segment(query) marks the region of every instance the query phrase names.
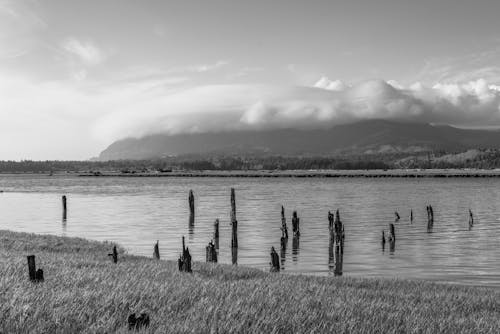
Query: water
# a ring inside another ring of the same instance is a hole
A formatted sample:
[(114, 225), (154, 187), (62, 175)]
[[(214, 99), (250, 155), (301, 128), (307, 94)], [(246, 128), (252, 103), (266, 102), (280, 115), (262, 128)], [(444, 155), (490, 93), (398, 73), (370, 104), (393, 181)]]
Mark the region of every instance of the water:
[[(283, 272), (325, 275), (334, 275), (335, 267), (329, 250), (328, 211), (339, 208), (346, 232), (345, 246), (341, 270), (344, 276), (415, 278), (457, 283), (500, 287), (500, 179), (456, 179), (452, 178), (436, 179), (294, 178), (131, 178), (59, 176), (0, 176), (0, 229), (81, 237), (118, 242), (130, 253), (152, 257), (154, 243), (159, 239), (161, 259), (177, 260), (181, 247), (181, 238), (184, 234), (194, 261), (205, 261), (205, 247), (212, 237), (214, 218), (220, 218), (220, 239), (219, 262), (231, 264), (230, 187), (236, 188), (236, 197), (239, 246), (237, 256), (237, 264), (268, 270), (270, 261), (269, 250), (273, 245), (280, 255)], [(290, 236), (286, 249), (280, 252), (281, 205), (284, 205), (290, 235), (292, 210), (297, 210), (300, 218), (301, 238), (297, 241)], [(394, 221), (394, 210), (399, 212), (401, 220), (395, 224), (397, 239), (394, 251), (387, 244), (384, 251), (381, 245), (381, 231)], [(194, 189), (196, 214), (194, 226), (189, 224), (188, 189)], [(429, 203), (433, 205), (435, 220), (433, 230), (428, 232), (426, 207)], [(63, 223), (61, 197), (64, 193), (68, 196), (68, 220)], [(473, 228), (469, 230), (468, 208), (473, 210), (475, 221)], [(409, 224), (409, 208), (413, 208), (414, 222)]]

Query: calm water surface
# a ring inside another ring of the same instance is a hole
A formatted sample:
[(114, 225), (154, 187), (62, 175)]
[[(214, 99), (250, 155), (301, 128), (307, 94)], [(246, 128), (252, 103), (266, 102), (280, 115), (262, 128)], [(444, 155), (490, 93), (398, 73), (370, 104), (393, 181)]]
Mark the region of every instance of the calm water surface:
[[(0, 179), (0, 229), (72, 236), (119, 242), (129, 253), (152, 256), (154, 242), (159, 239), (161, 258), (177, 260), (181, 246), (181, 236), (185, 236), (194, 261), (205, 261), (205, 247), (212, 237), (214, 219), (220, 218), (220, 239), (219, 262), (231, 263), (230, 188), (235, 187), (236, 194), (239, 246), (237, 256), (237, 264), (268, 270), (270, 246), (280, 250), (281, 205), (284, 205), (290, 234), (292, 210), (297, 210), (300, 218), (301, 238), (297, 240), (290, 237), (285, 249), (279, 251), (284, 272), (333, 275), (335, 265), (329, 250), (328, 210), (339, 209), (346, 233), (342, 270), (344, 276), (383, 277), (401, 277), (500, 287), (500, 179), (447, 179), (281, 178), (132, 178), (57, 176), (3, 176)], [(402, 218), (396, 225), (397, 242), (393, 251), (387, 246), (383, 251), (380, 241), (382, 229), (388, 231), (388, 224), (394, 221), (394, 211), (398, 211)], [(189, 225), (188, 190), (193, 189), (195, 196), (196, 215), (194, 225)], [(428, 231), (426, 209), (427, 204), (433, 205), (435, 218), (433, 230)], [(62, 221), (61, 197), (64, 193), (68, 196), (68, 215), (66, 223)], [(468, 208), (474, 212), (476, 223), (469, 231)], [(409, 221), (410, 207), (415, 215), (413, 225)]]

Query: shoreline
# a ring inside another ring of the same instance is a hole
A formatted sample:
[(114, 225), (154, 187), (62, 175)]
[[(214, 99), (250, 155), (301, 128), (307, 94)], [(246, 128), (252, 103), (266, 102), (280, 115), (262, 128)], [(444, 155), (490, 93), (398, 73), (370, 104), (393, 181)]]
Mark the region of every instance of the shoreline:
[[(211, 332), (371, 332), (450, 332), (458, 333), (477, 332), (495, 332), (500, 326), (500, 291), (491, 288), (465, 286), (416, 280), (337, 277), (324, 277), (267, 273), (257, 269), (221, 264), (193, 263), (193, 273), (180, 273), (175, 262), (125, 254), (119, 247), (118, 263), (114, 265), (107, 255), (114, 244), (77, 238), (34, 234), (1, 230), (0, 235), (0, 269), (4, 273), (0, 279), (0, 311), (3, 315), (0, 332), (126, 332), (127, 316), (132, 313), (147, 312), (151, 319), (150, 331), (166, 333)], [(31, 254), (35, 255), (37, 266), (44, 269), (45, 281), (41, 283), (29, 283), (26, 256)]]
[(150, 172), (142, 173), (99, 172), (93, 173), (78, 173), (78, 177), (230, 177), (243, 178), (247, 177), (258, 178), (346, 178), (354, 177), (363, 178), (448, 178), (493, 177), (500, 177), (500, 169), (485, 170), (477, 169), (412, 169), (408, 170), (400, 169), (391, 169), (387, 170), (296, 170), (274, 171), (269, 170), (249, 171), (176, 171), (160, 173), (154, 173)]

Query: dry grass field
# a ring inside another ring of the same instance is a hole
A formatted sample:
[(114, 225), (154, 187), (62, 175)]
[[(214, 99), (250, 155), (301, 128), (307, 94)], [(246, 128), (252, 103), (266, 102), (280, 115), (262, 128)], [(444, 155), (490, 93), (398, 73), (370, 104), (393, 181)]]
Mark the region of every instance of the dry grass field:
[[(113, 245), (81, 239), (0, 231), (0, 333), (127, 333), (127, 315), (136, 312), (147, 312), (151, 320), (150, 327), (142, 332), (155, 333), (411, 333), (498, 333), (500, 329), (500, 291), (486, 288), (455, 286), (418, 281), (299, 276), (264, 272), (250, 268), (194, 263), (192, 274), (178, 272), (176, 263), (120, 253), (118, 263), (114, 264), (107, 256)], [(45, 282), (33, 283), (28, 280), (27, 258), (28, 254), (35, 254), (38, 267), (44, 268)]]

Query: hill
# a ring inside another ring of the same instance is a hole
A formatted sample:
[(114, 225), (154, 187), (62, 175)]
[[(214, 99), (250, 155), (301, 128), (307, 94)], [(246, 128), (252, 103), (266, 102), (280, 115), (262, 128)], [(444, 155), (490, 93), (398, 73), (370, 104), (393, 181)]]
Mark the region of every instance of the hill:
[(225, 154), (229, 155), (252, 154), (295, 156), (329, 156), (345, 154), (413, 153), (433, 151), (457, 152), (475, 148), (500, 148), (500, 131), (460, 129), (450, 126), (375, 120), (339, 125), (329, 129), (301, 130), (294, 129), (186, 134), (171, 135), (157, 134), (139, 138), (128, 138), (114, 142), (100, 154), (98, 160), (141, 159), (148, 159), (191, 154)]

